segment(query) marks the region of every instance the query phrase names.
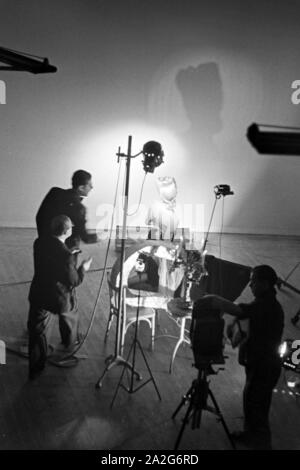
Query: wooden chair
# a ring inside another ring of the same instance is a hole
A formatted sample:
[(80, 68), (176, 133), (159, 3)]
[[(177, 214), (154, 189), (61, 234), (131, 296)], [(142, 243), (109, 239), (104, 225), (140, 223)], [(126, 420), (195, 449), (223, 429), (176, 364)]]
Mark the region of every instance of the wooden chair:
[[(123, 354), (126, 333), (130, 326), (134, 324), (136, 321), (137, 308), (131, 306), (126, 303), (126, 295), (128, 291), (128, 287), (124, 286), (123, 296), (123, 300), (121, 334), (121, 354)], [(109, 291), (110, 307), (109, 316), (106, 329), (105, 338), (104, 340), (106, 343), (114, 316), (116, 317), (118, 314), (118, 301), (119, 289), (112, 285), (112, 284), (108, 276), (107, 279)], [(140, 306), (139, 311), (139, 322), (144, 321), (148, 324), (151, 330), (151, 351), (154, 347), (155, 331), (155, 321), (156, 313), (153, 308), (144, 307)]]

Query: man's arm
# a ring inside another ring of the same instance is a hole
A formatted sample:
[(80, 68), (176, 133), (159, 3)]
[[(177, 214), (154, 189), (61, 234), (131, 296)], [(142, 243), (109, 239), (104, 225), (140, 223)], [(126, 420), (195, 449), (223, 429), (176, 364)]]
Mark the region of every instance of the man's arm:
[(244, 318), (244, 313), (240, 306), (222, 297), (215, 295), (207, 295), (197, 300), (195, 307), (200, 310), (211, 309), (220, 310), (226, 313), (237, 317), (241, 319)]
[(71, 287), (76, 287), (82, 283), (84, 276), (85, 271), (82, 264), (77, 270), (75, 263), (73, 255), (67, 254), (65, 258), (62, 263), (62, 266), (60, 270), (59, 277), (60, 282), (66, 286)]
[(86, 222), (87, 224), (86, 215), (86, 211), (85, 207), (81, 204), (81, 206), (78, 211), (77, 218), (77, 219), (74, 224), (72, 236), (73, 237), (79, 236), (81, 240), (85, 243), (89, 244), (96, 243), (99, 241), (98, 237), (96, 233), (89, 233), (86, 228)]

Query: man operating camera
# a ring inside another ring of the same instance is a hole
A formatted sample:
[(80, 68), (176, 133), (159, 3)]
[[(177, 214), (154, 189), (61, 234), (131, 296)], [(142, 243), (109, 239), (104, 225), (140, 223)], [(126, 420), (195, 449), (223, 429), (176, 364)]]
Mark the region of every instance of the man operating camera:
[(278, 351), (281, 341), (284, 324), (284, 313), (280, 304), (277, 300), (275, 286), (277, 282), (277, 275), (272, 267), (265, 265), (261, 265), (253, 268), (250, 279), (250, 286), (254, 299), (251, 303), (235, 304), (221, 297), (213, 295), (207, 295), (198, 300), (195, 305), (195, 310), (199, 312), (204, 309), (217, 309), (241, 319), (249, 319), (249, 330), (247, 340), (241, 345), (240, 357), (243, 357), (243, 364), (245, 368), (246, 378), (243, 395), (244, 421), (244, 431), (232, 434), (234, 438), (243, 444), (257, 448), (271, 449), (271, 432), (269, 422), (269, 413), (273, 390), (280, 376), (281, 368), (281, 362)]

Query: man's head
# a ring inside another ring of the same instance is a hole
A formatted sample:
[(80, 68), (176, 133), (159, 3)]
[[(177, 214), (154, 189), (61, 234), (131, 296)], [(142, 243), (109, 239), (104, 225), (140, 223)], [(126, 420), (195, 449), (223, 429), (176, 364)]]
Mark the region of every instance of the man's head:
[(250, 287), (252, 292), (255, 297), (259, 297), (268, 291), (272, 290), (276, 284), (278, 279), (277, 275), (274, 269), (267, 265), (261, 265), (255, 267), (252, 271), (250, 279)]
[(87, 196), (93, 187), (92, 182), (92, 176), (89, 172), (82, 170), (78, 170), (73, 174), (72, 179), (72, 187), (77, 191), (79, 195), (84, 197)]
[(70, 218), (65, 215), (58, 215), (51, 220), (51, 234), (54, 236), (64, 240), (68, 238), (72, 233), (72, 222)]

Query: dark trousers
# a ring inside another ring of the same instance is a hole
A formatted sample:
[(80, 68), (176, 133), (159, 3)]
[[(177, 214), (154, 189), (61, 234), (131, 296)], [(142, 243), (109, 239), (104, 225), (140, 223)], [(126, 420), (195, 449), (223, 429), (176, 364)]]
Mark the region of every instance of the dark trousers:
[(261, 362), (246, 366), (245, 370), (246, 374), (246, 382), (243, 394), (244, 420), (244, 430), (251, 433), (257, 441), (257, 444), (263, 448), (271, 448), (271, 432), (269, 422), (269, 414), (272, 397), (272, 390), (276, 385), (280, 376), (281, 370), (281, 365), (279, 359), (274, 361), (266, 362)]
[[(51, 334), (54, 314), (46, 310), (31, 304), (30, 307), (28, 320), (29, 342), (29, 373), (31, 377), (43, 370), (46, 363), (48, 352), (48, 345)], [(77, 308), (69, 312), (59, 314), (59, 328), (62, 342), (65, 347), (68, 347), (74, 343), (78, 338), (78, 312)]]

